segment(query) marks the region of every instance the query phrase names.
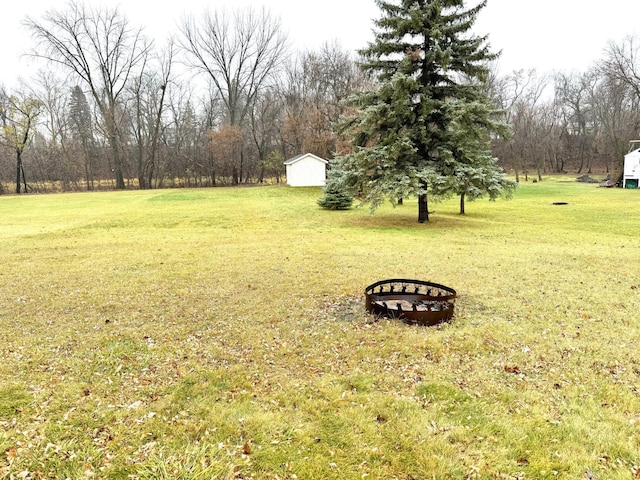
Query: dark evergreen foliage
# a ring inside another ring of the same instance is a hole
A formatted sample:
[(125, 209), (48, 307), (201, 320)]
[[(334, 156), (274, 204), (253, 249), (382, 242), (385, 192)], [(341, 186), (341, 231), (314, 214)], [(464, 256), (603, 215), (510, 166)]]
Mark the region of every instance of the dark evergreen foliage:
[(336, 169), (329, 172), (329, 176), (325, 186), (323, 189), (323, 196), (316, 201), (322, 208), (330, 210), (344, 210), (348, 209), (352, 206), (354, 199), (348, 190), (344, 183), (344, 178), (341, 171)]
[(380, 84), (377, 90), (360, 94), (355, 100), (359, 115), (348, 120), (345, 127), (353, 138), (353, 152), (338, 158), (347, 185), (374, 209), (387, 199), (394, 203), (399, 198), (419, 196), (419, 221), (428, 220), (427, 192), (439, 197), (457, 194), (473, 199), (488, 193), (493, 198), (502, 187), (512, 188), (490, 153), (490, 133), (508, 135), (508, 127), (499, 122), (483, 84), (488, 74), (488, 62), (497, 57), (487, 49), (486, 37), (473, 36), (470, 31), (479, 11), (486, 5), (486, 0), (467, 10), (462, 0), (402, 0), (395, 2), (377, 0), (383, 15), (376, 22), (375, 40), (359, 53), (363, 56), (362, 69), (378, 78)]
[(77, 85), (72, 88), (69, 103), (69, 115), (71, 131), (73, 135), (78, 137), (83, 141), (90, 138), (93, 139), (93, 133), (92, 116), (89, 104), (85, 95), (80, 86)]

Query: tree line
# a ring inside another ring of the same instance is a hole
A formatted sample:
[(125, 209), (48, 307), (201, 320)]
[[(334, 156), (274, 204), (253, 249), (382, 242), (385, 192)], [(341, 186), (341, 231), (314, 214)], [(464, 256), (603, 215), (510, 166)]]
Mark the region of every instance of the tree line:
[[(132, 25), (118, 9), (94, 8), (72, 1), (64, 10), (50, 10), (41, 19), (27, 18), (24, 23), (33, 40), (32, 56), (44, 60), (47, 69), (15, 88), (0, 90), (0, 192), (31, 192), (188, 186), (211, 186), (282, 181), (285, 159), (307, 151), (331, 160), (335, 155), (346, 155), (354, 149), (353, 132), (338, 128), (343, 118), (360, 116), (358, 103), (349, 100), (356, 94), (381, 91), (380, 79), (366, 69), (367, 60), (343, 50), (338, 42), (328, 43), (316, 51), (292, 52), (280, 21), (265, 9), (213, 10), (182, 19), (176, 35), (160, 46), (145, 37), (143, 28)], [(512, 133), (492, 135), (491, 150), (501, 166), (518, 180), (553, 172), (618, 174), (628, 141), (636, 137), (639, 129), (640, 73), (637, 41), (631, 37), (618, 44), (609, 44), (604, 55), (586, 72), (543, 74), (533, 70), (500, 75), (491, 63), (482, 86)]]
[(146, 39), (141, 28), (134, 27), (118, 9), (94, 8), (73, 2), (64, 10), (51, 10), (41, 19), (24, 20), (34, 42), (32, 56), (45, 60), (47, 69), (12, 91), (0, 90), (0, 119), (2, 126), (0, 157), (0, 179), (4, 190), (37, 191), (115, 188), (152, 188), (176, 186), (209, 186), (271, 181), (280, 182), (284, 174), (284, 160), (305, 150), (330, 159), (339, 147), (333, 127), (346, 107), (345, 99), (368, 83), (351, 56), (336, 43), (327, 43), (317, 51), (292, 52), (279, 20), (265, 10), (243, 9), (210, 11), (183, 19), (178, 34), (161, 47)]
[(624, 155), (628, 152), (629, 142), (638, 138), (640, 131), (640, 47), (637, 37), (629, 36), (619, 43), (611, 42), (605, 47), (602, 57), (596, 60), (590, 68), (581, 72), (540, 73), (534, 69), (516, 71), (504, 76), (492, 76), (487, 86), (498, 107), (505, 111), (505, 118), (512, 131), (512, 137), (507, 141), (497, 138), (493, 143), (493, 150), (505, 169), (513, 173), (517, 179), (528, 180), (529, 175), (541, 180), (542, 173), (609, 174), (614, 182), (621, 179)]

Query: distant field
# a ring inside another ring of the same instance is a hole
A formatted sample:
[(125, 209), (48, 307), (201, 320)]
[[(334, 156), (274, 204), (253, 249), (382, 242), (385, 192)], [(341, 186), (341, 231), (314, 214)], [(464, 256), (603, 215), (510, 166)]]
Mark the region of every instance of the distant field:
[[(548, 179), (522, 185), (510, 201), (467, 203), (467, 215), (457, 215), (457, 199), (429, 205), (434, 212), (428, 224), (418, 224), (415, 201), (370, 215), (366, 207), (339, 212), (321, 210), (315, 203), (321, 189), (277, 187), (139, 191), (0, 197), (0, 478), (211, 479), (633, 479), (640, 475), (640, 191), (601, 188), (560, 179)], [(421, 328), (365, 315), (363, 289), (375, 281), (394, 277), (430, 280), (457, 289), (456, 319), (437, 328)]]

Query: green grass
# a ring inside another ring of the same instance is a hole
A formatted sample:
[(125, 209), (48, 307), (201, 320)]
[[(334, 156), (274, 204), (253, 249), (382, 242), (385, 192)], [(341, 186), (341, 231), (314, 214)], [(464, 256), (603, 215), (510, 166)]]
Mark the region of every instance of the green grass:
[[(418, 225), (415, 201), (370, 215), (366, 208), (337, 212), (317, 208), (320, 190), (279, 187), (195, 190), (169, 190), (0, 197), (0, 478), (218, 479), (470, 479), (575, 478), (629, 479), (640, 474), (640, 297), (640, 191), (599, 188), (557, 178), (521, 186), (512, 201), (468, 203), (466, 216), (458, 216), (456, 200), (433, 204), (432, 222)], [(459, 293), (454, 321), (435, 328), (422, 328), (370, 317), (364, 313), (364, 287), (378, 280), (398, 277), (428, 280), (454, 287)]]

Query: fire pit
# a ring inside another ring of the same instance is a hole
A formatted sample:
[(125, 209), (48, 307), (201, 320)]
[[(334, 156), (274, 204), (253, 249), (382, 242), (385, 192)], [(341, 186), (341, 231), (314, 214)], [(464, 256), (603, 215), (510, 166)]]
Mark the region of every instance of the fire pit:
[(376, 315), (393, 318), (398, 318), (408, 323), (423, 325), (434, 325), (451, 319), (454, 312), (454, 300), (457, 295), (456, 291), (449, 287), (435, 283), (418, 280), (397, 279), (381, 280), (365, 288), (366, 310)]

